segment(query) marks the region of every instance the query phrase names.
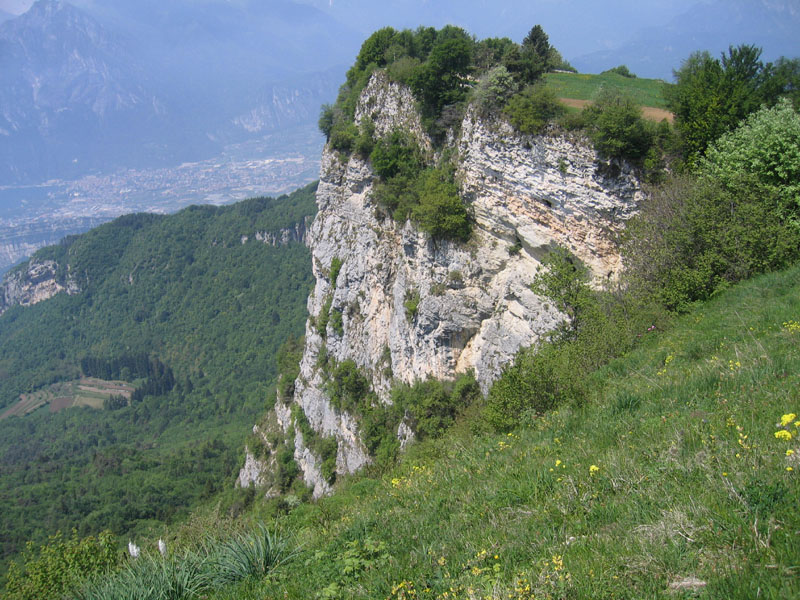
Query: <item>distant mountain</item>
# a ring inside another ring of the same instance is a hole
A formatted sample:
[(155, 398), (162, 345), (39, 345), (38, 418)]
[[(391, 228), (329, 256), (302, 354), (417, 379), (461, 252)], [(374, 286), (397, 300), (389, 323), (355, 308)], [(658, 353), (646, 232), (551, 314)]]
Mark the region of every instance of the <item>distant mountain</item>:
[(599, 72), (624, 63), (637, 75), (672, 80), (671, 74), (693, 51), (706, 50), (717, 56), (732, 45), (753, 44), (764, 49), (763, 60), (774, 60), (781, 56), (793, 57), (800, 56), (800, 4), (790, 0), (718, 0), (708, 3), (698, 3), (689, 10), (660, 27), (649, 27), (641, 30), (626, 42), (616, 47), (591, 53), (572, 60), (574, 66), (584, 72)]
[(282, 127), (316, 122), (321, 103), (333, 100), (345, 64), (350, 62), (362, 37), (312, 7), (286, 1), (194, 2), (182, 0), (166, 3), (149, 0), (117, 3), (82, 2), (80, 8), (59, 0), (37, 0), (26, 14), (0, 23), (0, 185), (79, 175), (93, 170), (170, 164), (209, 157), (220, 152), (223, 144), (259, 136)]
[(171, 120), (163, 101), (154, 91), (144, 66), (136, 61), (124, 43), (89, 16), (66, 3), (55, 0), (39, 0), (27, 13), (0, 24), (0, 180), (5, 181), (35, 177), (50, 177), (83, 169), (87, 160), (99, 167), (118, 161), (133, 159), (132, 153), (163, 135)]

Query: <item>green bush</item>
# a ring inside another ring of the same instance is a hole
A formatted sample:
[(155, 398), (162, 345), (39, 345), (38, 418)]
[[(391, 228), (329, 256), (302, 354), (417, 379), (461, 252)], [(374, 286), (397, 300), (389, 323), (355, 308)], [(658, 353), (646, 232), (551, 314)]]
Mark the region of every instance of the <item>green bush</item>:
[(417, 314), (420, 301), (420, 294), (418, 290), (408, 290), (405, 295), (404, 300), (404, 307), (406, 312), (406, 316), (409, 321), (413, 321)]
[(584, 116), (589, 128), (589, 134), (598, 153), (604, 158), (627, 159), (636, 162), (641, 162), (647, 154), (653, 143), (653, 132), (642, 117), (641, 108), (629, 98), (614, 90), (604, 89), (599, 95), (592, 105), (585, 109)]
[(627, 78), (631, 78), (635, 79), (637, 76), (629, 70), (626, 65), (620, 65), (602, 72), (603, 74), (610, 73), (614, 73)]
[(351, 122), (340, 121), (334, 124), (330, 131), (329, 142), (330, 146), (335, 150), (341, 151), (346, 154), (353, 150), (359, 135), (359, 131), (355, 124)]
[(344, 333), (343, 322), (343, 316), (342, 312), (336, 309), (332, 309), (329, 314), (329, 322), (331, 327), (333, 331), (336, 335), (341, 337)]
[(755, 179), (771, 196), (777, 196), (782, 215), (800, 225), (800, 116), (788, 99), (783, 99), (773, 108), (764, 107), (751, 115), (736, 129), (722, 136), (708, 148), (706, 156), (699, 161), (698, 172), (702, 177), (714, 179), (733, 193), (746, 192), (742, 187), (748, 185), (750, 179)]
[(59, 598), (75, 589), (89, 577), (101, 574), (116, 566), (119, 558), (116, 539), (110, 531), (103, 531), (96, 537), (92, 536), (81, 539), (77, 538), (77, 532), (73, 531), (72, 536), (65, 539), (60, 532), (49, 537), (47, 543), (37, 547), (31, 541), (27, 545), (24, 553), (18, 562), (12, 562), (6, 575), (6, 592), (4, 597), (10, 600), (39, 600), (43, 598)]
[(422, 169), (423, 163), (421, 152), (419, 146), (409, 132), (399, 129), (395, 129), (388, 135), (378, 140), (370, 154), (370, 158), (374, 172), (385, 181), (399, 175), (408, 176), (414, 176)]
[(440, 169), (428, 169), (422, 173), (417, 181), (418, 204), (412, 209), (412, 218), (417, 221), (421, 229), (435, 239), (447, 239), (465, 242), (469, 239), (472, 229), (471, 222), (467, 210), (459, 196), (457, 187), (450, 174)]
[(687, 310), (692, 302), (706, 299), (733, 283), (760, 273), (785, 267), (800, 256), (800, 230), (784, 217), (779, 192), (761, 184), (751, 176), (743, 176), (736, 184), (736, 192), (728, 191), (712, 178), (697, 181), (689, 178), (673, 179), (651, 193), (641, 207), (639, 214), (629, 222), (623, 251), (631, 285), (646, 295), (650, 293), (669, 309), (679, 311)]
[(327, 328), (330, 318), (332, 300), (332, 296), (328, 295), (325, 299), (316, 320), (318, 330), (321, 336), (325, 337), (327, 332)]
[(490, 69), (479, 81), (477, 86), (473, 92), (473, 103), (479, 113), (484, 115), (489, 114), (505, 106), (511, 96), (515, 93), (518, 88), (517, 84), (512, 75), (503, 65), (498, 65)]
[(278, 366), (278, 392), (282, 400), (287, 401), (293, 396), (295, 383), (300, 371), (300, 363), (302, 356), (304, 345), (304, 337), (297, 338), (290, 336), (278, 350), (276, 355), (276, 359)]
[(354, 414), (359, 414), (370, 393), (370, 385), (368, 380), (361, 372), (354, 361), (348, 359), (338, 364), (333, 370), (331, 378), (326, 387), (332, 405), (338, 410)]
[(329, 280), (333, 289), (336, 289), (338, 276), (342, 266), (343, 262), (340, 258), (334, 257), (331, 261), (329, 272)]
[(522, 91), (509, 99), (503, 110), (509, 121), (516, 130), (525, 134), (537, 134), (542, 131), (546, 124), (564, 114), (565, 108), (558, 101), (553, 91), (544, 84), (539, 84), (527, 87)]
[(504, 369), (502, 375), (490, 388), (483, 414), (487, 423), (497, 431), (504, 432), (510, 431), (518, 426), (526, 413), (540, 414), (565, 402), (580, 402), (585, 398), (586, 392), (584, 378), (576, 375), (575, 346), (567, 344), (546, 343), (539, 347), (526, 349), (517, 354), (514, 363)]
[(418, 439), (435, 438), (445, 432), (455, 421), (456, 417), (481, 397), (480, 389), (472, 373), (461, 374), (454, 382), (447, 382), (431, 379), (417, 382), (412, 385), (401, 384), (393, 387), (391, 394), (392, 404), (410, 417), (410, 424)]

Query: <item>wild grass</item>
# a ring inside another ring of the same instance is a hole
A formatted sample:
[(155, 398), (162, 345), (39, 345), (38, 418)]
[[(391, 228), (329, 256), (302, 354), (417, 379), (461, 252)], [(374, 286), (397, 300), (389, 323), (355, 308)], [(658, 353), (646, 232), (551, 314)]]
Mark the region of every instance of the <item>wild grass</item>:
[(630, 96), (638, 105), (643, 106), (666, 109), (666, 102), (663, 96), (663, 90), (667, 84), (662, 80), (638, 78), (627, 78), (615, 73), (591, 74), (563, 73), (549, 73), (544, 76), (548, 88), (552, 89), (557, 97), (585, 100), (593, 100), (601, 88), (618, 90)]
[[(800, 321), (800, 267), (786, 272), (764, 276), (733, 288), (673, 323), (665, 332), (643, 331), (640, 347), (589, 376), (593, 395), (583, 406), (564, 406), (528, 421), (510, 434), (473, 433), (481, 424), (463, 422), (446, 437), (412, 446), (396, 469), (380, 477), (355, 477), (344, 483), (334, 496), (291, 509), (284, 524), (303, 542), (304, 552), (263, 578), (232, 585), (208, 595), (212, 598), (649, 598), (800, 598), (800, 488), (798, 484), (800, 419), (788, 417), (800, 411), (800, 326), (791, 325)], [(256, 510), (268, 515), (275, 505), (260, 504)]]
[(206, 597), (215, 590), (243, 582), (248, 585), (269, 575), (271, 571), (295, 556), (291, 538), (278, 529), (271, 530), (261, 522), (253, 527), (223, 539), (206, 538), (202, 544), (194, 544), (195, 548), (166, 556), (147, 554), (127, 561), (123, 567), (114, 573), (104, 574), (89, 582), (74, 596), (75, 600), (188, 600)]

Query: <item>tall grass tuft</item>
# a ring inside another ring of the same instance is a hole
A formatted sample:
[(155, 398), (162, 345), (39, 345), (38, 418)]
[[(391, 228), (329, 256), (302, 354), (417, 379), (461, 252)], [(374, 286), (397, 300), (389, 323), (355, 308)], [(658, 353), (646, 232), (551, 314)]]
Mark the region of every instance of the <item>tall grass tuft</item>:
[(120, 571), (112, 575), (99, 578), (87, 585), (80, 593), (75, 596), (75, 600), (188, 600), (199, 598), (201, 594), (209, 590), (212, 578), (208, 559), (193, 553), (187, 553), (183, 555), (165, 559), (159, 556), (145, 556), (130, 562)]
[(263, 577), (275, 568), (289, 560), (296, 555), (296, 551), (290, 548), (290, 539), (279, 531), (270, 531), (264, 524), (259, 523), (253, 531), (240, 534), (223, 543), (212, 559), (215, 585), (221, 586), (244, 580), (251, 577)]

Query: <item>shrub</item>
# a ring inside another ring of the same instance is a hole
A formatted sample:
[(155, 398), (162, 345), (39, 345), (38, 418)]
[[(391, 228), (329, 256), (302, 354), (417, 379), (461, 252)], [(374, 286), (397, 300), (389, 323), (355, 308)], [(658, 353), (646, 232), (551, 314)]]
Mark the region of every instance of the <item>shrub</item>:
[(555, 247), (545, 255), (531, 285), (532, 291), (553, 301), (557, 309), (568, 317), (559, 325), (558, 332), (562, 339), (576, 339), (582, 327), (593, 315), (597, 300), (589, 286), (590, 273), (582, 262), (563, 247)]
[(89, 577), (103, 573), (116, 565), (118, 561), (117, 544), (114, 535), (109, 531), (103, 531), (96, 537), (92, 536), (81, 539), (77, 538), (77, 532), (73, 530), (72, 537), (65, 539), (60, 532), (49, 537), (47, 543), (37, 547), (31, 542), (28, 543), (24, 553), (18, 562), (11, 562), (6, 577), (6, 598), (10, 600), (38, 600), (42, 598), (58, 598), (73, 590)]
[(565, 109), (558, 101), (553, 91), (543, 84), (526, 87), (522, 92), (511, 97), (503, 110), (513, 127), (522, 134), (539, 134), (547, 123), (563, 114)]
[(698, 171), (701, 176), (718, 180), (726, 189), (735, 193), (742, 188), (742, 182), (748, 185), (748, 179), (753, 178), (772, 195), (777, 196), (782, 214), (793, 221), (800, 219), (800, 116), (788, 99), (782, 99), (773, 109), (765, 107), (749, 116), (738, 128), (722, 136), (708, 148), (705, 158), (700, 160)]
[(393, 388), (391, 396), (393, 405), (401, 409), (411, 417), (411, 426), (419, 439), (434, 438), (439, 436), (453, 424), (457, 416), (480, 397), (480, 389), (472, 373), (461, 374), (455, 382), (444, 382), (432, 379), (417, 382), (412, 385), (399, 385)]
[(492, 68), (479, 80), (478, 84), (473, 93), (473, 101), (479, 113), (484, 114), (488, 114), (498, 109), (502, 108), (518, 88), (517, 84), (505, 66), (500, 65)]
[(589, 127), (589, 134), (598, 153), (604, 158), (628, 159), (634, 161), (641, 161), (647, 154), (653, 142), (653, 133), (642, 117), (640, 107), (629, 98), (616, 91), (603, 89), (593, 104), (583, 112)]
[(358, 136), (355, 141), (354, 146), (355, 151), (361, 158), (365, 159), (369, 158), (372, 151), (375, 145), (375, 137), (374, 139), (375, 127), (374, 122), (369, 118), (364, 118), (361, 122)]
[(584, 378), (576, 375), (578, 362), (577, 345), (546, 343), (538, 348), (528, 348), (518, 353), (513, 364), (505, 368), (501, 376), (490, 388), (483, 414), (488, 424), (496, 430), (502, 432), (510, 431), (519, 425), (521, 417), (527, 412), (542, 413), (566, 402), (582, 402), (586, 394)]
[(418, 290), (407, 290), (404, 299), (404, 305), (406, 312), (406, 316), (409, 321), (413, 321), (417, 314), (420, 300), (420, 294)]
[(608, 73), (614, 73), (627, 78), (636, 78), (637, 76), (629, 70), (626, 65), (620, 65), (602, 72), (603, 74)]
[(333, 331), (336, 335), (341, 337), (344, 333), (343, 324), (343, 315), (341, 311), (334, 309), (332, 309), (329, 314), (329, 322)]
[(331, 261), (329, 272), (329, 279), (331, 283), (332, 288), (336, 290), (336, 284), (343, 262), (340, 258), (334, 257)]
[(725, 189), (709, 177), (698, 181), (687, 178), (675, 178), (650, 193), (641, 207), (639, 214), (628, 223), (623, 253), (631, 285), (643, 295), (652, 295), (671, 310), (685, 311), (693, 301), (706, 299), (729, 285), (758, 273), (777, 269), (788, 265), (800, 255), (800, 230), (783, 217), (778, 191), (764, 186), (750, 177), (745, 176), (736, 183), (735, 193)]
[(421, 229), (436, 239), (448, 239), (466, 242), (471, 234), (471, 223), (466, 208), (458, 195), (458, 188), (452, 180), (452, 176), (440, 169), (429, 169), (421, 174), (417, 182), (418, 204), (412, 209), (412, 217), (418, 222)]
[(371, 390), (369, 382), (359, 369), (353, 360), (348, 359), (340, 363), (334, 368), (331, 378), (326, 387), (331, 403), (337, 410), (358, 414)]
[(370, 158), (374, 172), (385, 181), (399, 175), (408, 176), (414, 176), (421, 170), (423, 163), (420, 148), (409, 132), (395, 128), (389, 135), (378, 140), (371, 153)]
[(300, 362), (302, 358), (304, 343), (304, 338), (295, 338), (291, 335), (279, 349), (276, 355), (276, 359), (278, 366), (278, 392), (282, 400), (287, 401), (293, 396), (295, 383), (300, 371)]
[(346, 154), (350, 152), (354, 147), (359, 134), (358, 129), (354, 123), (350, 122), (341, 121), (334, 124), (331, 130), (329, 138), (329, 143), (332, 148)]
[(332, 300), (332, 296), (328, 295), (325, 299), (316, 320), (318, 330), (321, 336), (325, 337), (327, 332), (327, 328), (330, 318)]

